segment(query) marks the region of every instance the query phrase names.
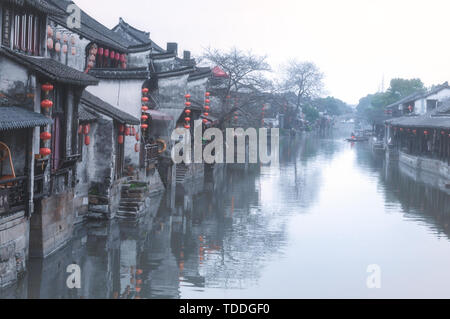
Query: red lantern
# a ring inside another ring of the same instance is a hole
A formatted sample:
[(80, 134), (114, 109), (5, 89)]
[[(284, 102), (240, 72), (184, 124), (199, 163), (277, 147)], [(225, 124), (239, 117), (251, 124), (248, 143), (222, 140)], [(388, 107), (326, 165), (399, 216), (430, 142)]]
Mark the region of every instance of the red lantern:
[(60, 42), (57, 42), (55, 45), (55, 50), (58, 54), (61, 50), (61, 46)]
[(135, 145), (135, 152), (139, 152), (140, 150), (140, 145), (141, 144), (137, 143)]
[(415, 135), (417, 132), (417, 130), (414, 129), (413, 132)]
[(45, 109), (51, 108), (53, 106), (53, 102), (51, 100), (45, 99), (41, 102), (41, 107)]
[(130, 136), (131, 131), (130, 127), (127, 127), (125, 131), (125, 135), (127, 136)]
[(234, 119), (237, 120), (238, 118), (238, 116), (235, 116)]
[(120, 58), (120, 62), (124, 63), (125, 61), (125, 54), (121, 54)]
[(150, 109), (146, 106), (142, 106), (142, 111), (145, 112), (149, 110)]
[(71, 49), (71, 53), (73, 56), (76, 55), (76, 47), (72, 47)]
[(210, 99), (206, 99), (205, 102), (207, 104), (209, 104), (211, 102)]
[(144, 131), (145, 130), (148, 128), (148, 125), (146, 124), (142, 124), (141, 127)]
[(445, 135), (445, 132), (443, 131), (441, 131), (441, 135)]
[(146, 121), (148, 119), (148, 115), (142, 115), (141, 118), (142, 121)]
[(119, 126), (119, 132), (122, 133), (125, 131), (125, 127), (123, 124)]
[(231, 96), (229, 95), (225, 98), (230, 99), (231, 99)]
[(50, 38), (47, 40), (47, 48), (50, 50), (54, 49), (53, 48), (53, 40), (54, 39)]
[(124, 142), (124, 136), (123, 135), (119, 135), (118, 138), (118, 142), (119, 144), (123, 144)]
[(83, 130), (83, 126), (81, 125), (79, 125), (78, 132), (78, 134), (81, 134)]
[(86, 146), (90, 145), (90, 136), (88, 135), (86, 135), (84, 141), (84, 142)]
[(44, 140), (45, 141), (50, 140), (52, 135), (50, 134), (52, 133), (46, 132), (42, 132), (40, 135), (40, 139)]
[(136, 133), (135, 135), (136, 141), (139, 141), (140, 139), (139, 133)]
[(51, 150), (48, 148), (41, 148), (40, 151), (40, 155), (45, 156), (49, 156), (51, 154)]
[(149, 102), (149, 98), (147, 97), (143, 97), (142, 100), (142, 102), (146, 103)]
[(205, 106), (204, 108), (207, 112), (208, 110), (209, 112), (210, 108), (209, 106)]
[(120, 54), (118, 53), (116, 53), (114, 59), (117, 61), (119, 61), (120, 57)]
[(191, 118), (190, 117), (186, 117), (185, 120), (186, 122), (190, 122)]
[(132, 136), (135, 136), (136, 135), (136, 131), (135, 127), (132, 127)]
[(90, 125), (88, 124), (84, 126), (84, 128), (83, 132), (85, 135), (89, 134), (90, 130)]
[(428, 131), (425, 130), (424, 133), (426, 135), (428, 135)]
[(185, 103), (186, 107), (190, 107), (192, 105), (191, 102), (187, 102)]
[(210, 95), (210, 92), (206, 92), (205, 95), (207, 97), (211, 96)]
[(191, 114), (191, 110), (187, 109), (186, 111), (185, 109), (185, 113), (188, 115)]
[(185, 125), (184, 128), (186, 129), (190, 129), (190, 125)]
[(186, 94), (185, 97), (186, 99), (190, 99), (191, 97), (191, 95), (190, 94)]
[(147, 94), (149, 91), (149, 89), (147, 88), (143, 88), (142, 91), (143, 94)]
[(203, 123), (206, 124), (207, 124), (208, 120), (207, 119), (203, 119)]
[(115, 53), (116, 52), (112, 51), (110, 53), (110, 59), (114, 59), (115, 57)]
[(98, 50), (98, 55), (103, 55), (104, 54), (104, 50), (101, 46)]
[(204, 116), (208, 117), (206, 116), (209, 116), (209, 114), (210, 113), (206, 112), (205, 111)]
[(47, 93), (53, 90), (54, 88), (54, 86), (52, 84), (48, 83), (44, 84), (41, 87), (42, 90)]
[(62, 50), (64, 54), (67, 54), (68, 50), (68, 48), (67, 44), (65, 44), (62, 46)]
[(104, 52), (104, 56), (107, 57), (109, 56), (109, 49), (105, 49)]

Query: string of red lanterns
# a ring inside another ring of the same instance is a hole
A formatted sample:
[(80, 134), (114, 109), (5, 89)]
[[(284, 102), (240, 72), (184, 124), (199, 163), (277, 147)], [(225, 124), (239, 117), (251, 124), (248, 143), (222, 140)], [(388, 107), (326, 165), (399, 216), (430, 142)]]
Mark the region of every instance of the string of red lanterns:
[[(51, 108), (53, 107), (53, 102), (50, 98), (50, 92), (54, 90), (54, 86), (50, 83), (46, 83), (41, 85), (41, 89), (43, 93), (43, 98), (41, 102), (41, 107), (46, 115), (48, 116)], [(52, 152), (48, 144), (51, 139), (52, 135), (49, 131), (48, 125), (40, 135), (41, 145), (39, 154), (44, 157), (49, 156)]]
[[(206, 117), (210, 116), (209, 115), (210, 109), (210, 102), (211, 104), (210, 95), (211, 95), (210, 92), (206, 92), (205, 94), (205, 98), (204, 113), (203, 115)], [(207, 124), (208, 120), (205, 118), (203, 121), (204, 124)]]
[(190, 125), (191, 118), (190, 117), (191, 112), (190, 108), (192, 104), (190, 101), (191, 96), (189, 93), (185, 95), (186, 102), (185, 103), (186, 108), (185, 111), (185, 123), (184, 128), (186, 129), (190, 129), (191, 126)]

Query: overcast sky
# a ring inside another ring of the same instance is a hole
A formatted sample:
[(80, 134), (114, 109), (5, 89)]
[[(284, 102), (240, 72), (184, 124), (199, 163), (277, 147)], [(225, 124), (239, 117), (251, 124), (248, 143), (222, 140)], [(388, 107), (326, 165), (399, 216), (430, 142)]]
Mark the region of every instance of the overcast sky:
[(267, 55), (275, 71), (286, 61), (293, 58), (315, 62), (325, 74), (326, 93), (355, 105), (361, 97), (379, 90), (384, 75), (386, 89), (391, 78), (398, 77), (408, 78), (419, 77), (428, 86), (450, 80), (450, 43), (448, 39), (450, 28), (450, 0), (308, 0), (164, 0), (152, 1), (144, 0), (74, 0), (82, 9), (110, 28), (117, 24), (120, 17), (137, 28), (150, 32), (153, 40), (165, 48), (166, 42), (178, 42), (180, 51), (189, 50), (198, 56), (206, 46), (225, 49), (235, 46), (262, 55)]

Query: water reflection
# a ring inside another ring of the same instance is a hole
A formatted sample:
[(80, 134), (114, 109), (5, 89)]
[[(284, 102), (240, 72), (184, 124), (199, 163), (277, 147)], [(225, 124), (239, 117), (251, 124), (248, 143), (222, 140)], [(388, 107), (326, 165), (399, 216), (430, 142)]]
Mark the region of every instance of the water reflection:
[[(352, 145), (342, 141), (347, 132), (335, 132), (334, 136), (307, 136), (282, 139), (279, 166), (235, 165), (226, 167), (219, 165), (207, 169), (205, 178), (160, 198), (152, 198), (153, 204), (146, 215), (138, 221), (91, 222), (77, 227), (74, 238), (63, 250), (44, 260), (31, 260), (28, 275), (15, 286), (0, 291), (0, 297), (14, 298), (202, 298), (355, 297), (403, 297), (432, 296), (448, 296), (449, 236), (450, 197), (448, 191), (436, 188), (431, 177), (420, 176), (371, 152), (366, 144)], [(366, 265), (379, 262), (385, 271), (386, 288), (375, 292), (365, 287)], [(82, 272), (82, 289), (68, 290), (66, 266), (73, 263), (80, 265)], [(412, 288), (407, 279), (412, 276), (419, 279)], [(411, 266), (404, 272), (405, 263)]]

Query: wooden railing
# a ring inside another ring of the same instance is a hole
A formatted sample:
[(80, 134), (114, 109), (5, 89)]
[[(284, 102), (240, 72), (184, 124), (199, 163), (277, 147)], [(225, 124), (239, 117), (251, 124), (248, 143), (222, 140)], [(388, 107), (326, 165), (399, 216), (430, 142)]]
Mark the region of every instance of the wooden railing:
[(0, 180), (0, 217), (6, 215), (14, 213), (26, 209), (27, 199), (27, 176), (20, 177), (6, 180)]

